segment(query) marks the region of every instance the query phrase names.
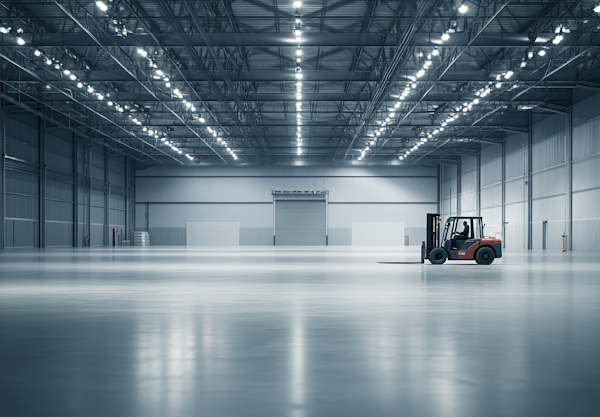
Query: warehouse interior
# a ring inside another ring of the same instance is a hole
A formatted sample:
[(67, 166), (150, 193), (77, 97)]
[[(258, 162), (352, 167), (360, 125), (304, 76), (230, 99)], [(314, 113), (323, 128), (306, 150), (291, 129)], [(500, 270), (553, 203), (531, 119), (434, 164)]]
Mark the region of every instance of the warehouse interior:
[[(101, 416), (276, 415), (539, 416), (594, 415), (600, 404), (599, 278), (600, 220), (600, 2), (582, 0), (25, 0), (0, 3), (0, 414), (9, 416), (70, 415)], [(423, 258), (427, 213), (440, 213), (442, 226), (453, 217), (482, 217), (485, 235), (500, 239), (503, 253), (490, 266), (463, 259), (435, 266)]]

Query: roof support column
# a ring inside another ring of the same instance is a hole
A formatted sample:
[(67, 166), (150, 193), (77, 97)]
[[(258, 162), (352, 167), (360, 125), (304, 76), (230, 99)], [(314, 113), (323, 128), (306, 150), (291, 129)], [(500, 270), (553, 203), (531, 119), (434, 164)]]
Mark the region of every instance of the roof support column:
[[(5, 100), (0, 98), (0, 250), (5, 250), (5, 229), (6, 225), (5, 218)], [(0, 84), (0, 91), (3, 92), (4, 86)]]
[(46, 248), (46, 138), (46, 120), (38, 117), (39, 123), (39, 159), (40, 163), (39, 180), (39, 189), (40, 187), (39, 196), (39, 248)]

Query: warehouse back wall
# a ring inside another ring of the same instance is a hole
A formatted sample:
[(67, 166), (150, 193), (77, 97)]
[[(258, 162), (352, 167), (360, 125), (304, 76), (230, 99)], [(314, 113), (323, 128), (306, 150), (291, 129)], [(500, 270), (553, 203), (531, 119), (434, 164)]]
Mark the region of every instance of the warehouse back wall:
[(273, 245), (273, 201), (272, 190), (299, 191), (329, 191), (328, 228), (330, 245), (351, 245), (351, 222), (404, 222), (405, 232), (411, 245), (419, 245), (425, 234), (425, 213), (438, 211), (438, 169), (418, 166), (330, 167), (200, 167), (196, 168), (174, 167), (155, 167), (136, 172), (136, 230), (148, 230), (152, 245), (185, 245), (186, 221), (198, 220), (211, 221), (240, 221), (240, 245)]

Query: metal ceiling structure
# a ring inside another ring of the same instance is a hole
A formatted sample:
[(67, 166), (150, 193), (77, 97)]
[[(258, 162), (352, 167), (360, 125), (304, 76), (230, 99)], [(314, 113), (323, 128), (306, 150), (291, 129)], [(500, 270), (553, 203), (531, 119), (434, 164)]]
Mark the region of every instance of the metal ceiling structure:
[(600, 90), (599, 54), (600, 50), (599, 1), (423, 0), (390, 1), (376, 0), (105, 0), (0, 1), (0, 96), (7, 101), (7, 111), (30, 111), (135, 158), (140, 164), (287, 164), (338, 165), (451, 163), (461, 155), (477, 154), (481, 142), (501, 143), (506, 132), (526, 132), (531, 112), (568, 112), (575, 89)]

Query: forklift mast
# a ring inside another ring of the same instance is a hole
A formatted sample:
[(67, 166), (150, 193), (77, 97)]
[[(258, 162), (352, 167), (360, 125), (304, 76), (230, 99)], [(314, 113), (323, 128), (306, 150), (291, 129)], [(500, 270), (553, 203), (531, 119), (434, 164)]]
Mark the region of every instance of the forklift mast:
[(429, 260), (429, 255), (432, 250), (440, 245), (440, 214), (427, 213), (427, 229), (425, 254), (425, 258)]

